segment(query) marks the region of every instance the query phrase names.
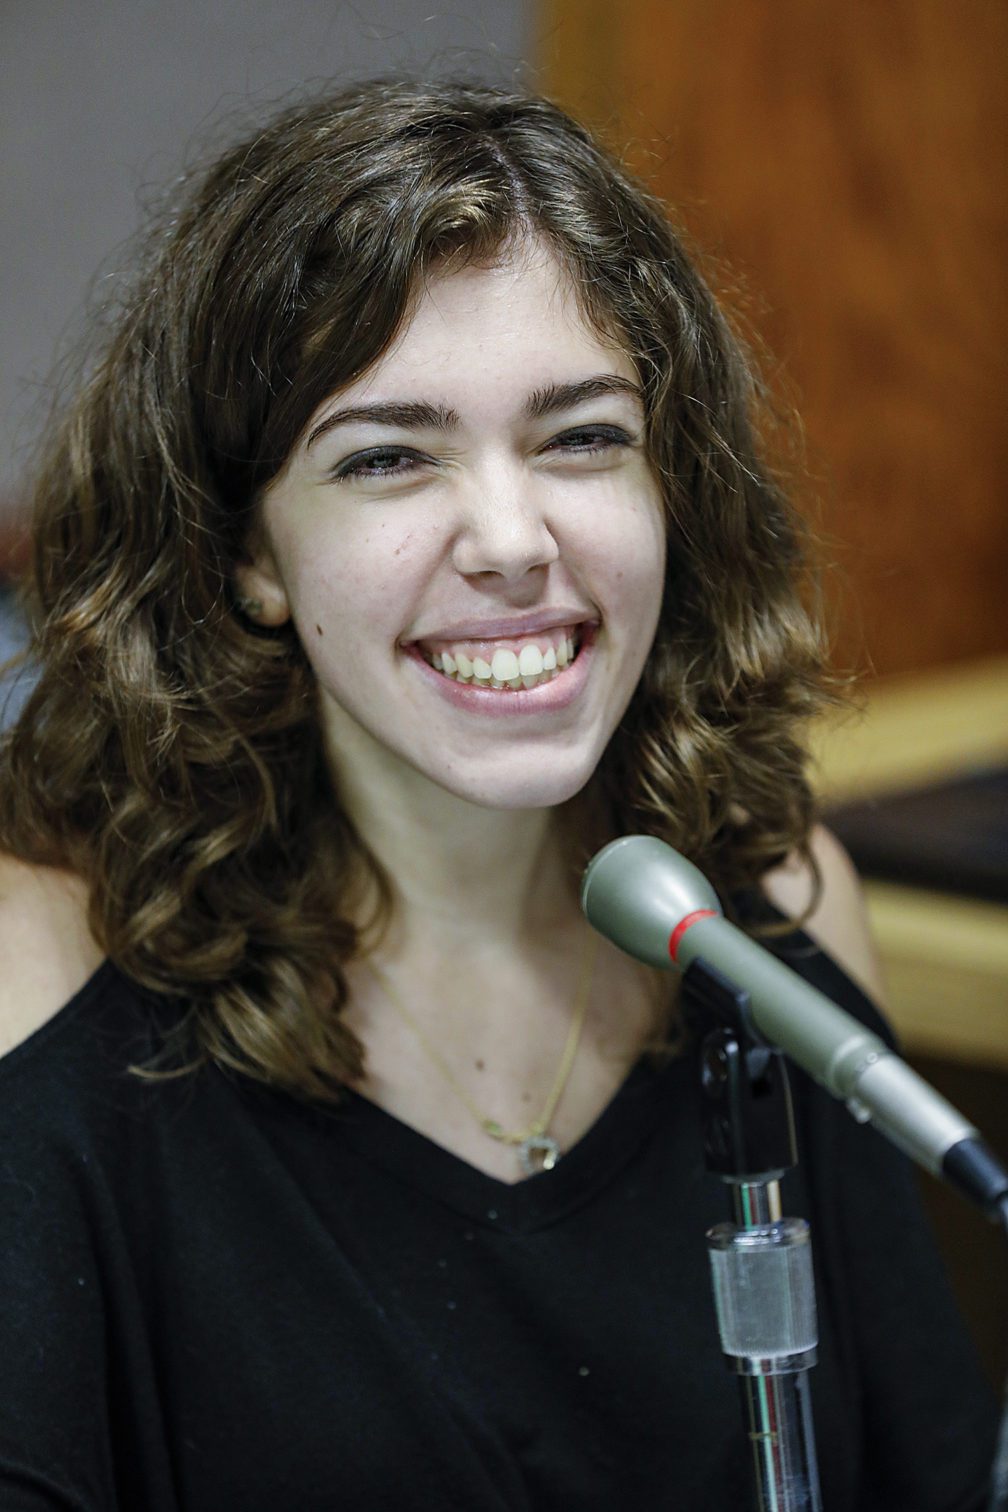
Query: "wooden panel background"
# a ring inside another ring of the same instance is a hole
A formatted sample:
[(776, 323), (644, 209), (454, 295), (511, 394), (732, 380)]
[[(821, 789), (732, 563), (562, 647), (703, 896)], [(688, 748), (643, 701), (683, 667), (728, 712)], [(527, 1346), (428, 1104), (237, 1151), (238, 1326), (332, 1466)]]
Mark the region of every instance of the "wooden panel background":
[(543, 88), (605, 134), (675, 207), (697, 241), (736, 272), (746, 289), (744, 317), (765, 341), (805, 422), (811, 489), (847, 588), (838, 637), (838, 657), (883, 672), (911, 670), (1008, 649), (1008, 511), (1005, 507), (1008, 447), (1003, 418), (1008, 339), (1003, 277), (1006, 206), (1008, 8), (996, 0), (745, 0), (541, 0), (540, 64)]

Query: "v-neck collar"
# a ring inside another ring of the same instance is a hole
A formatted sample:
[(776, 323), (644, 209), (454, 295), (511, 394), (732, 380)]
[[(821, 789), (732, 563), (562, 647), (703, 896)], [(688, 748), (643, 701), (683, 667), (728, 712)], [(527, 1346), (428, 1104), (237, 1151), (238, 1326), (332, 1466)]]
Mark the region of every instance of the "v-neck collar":
[(483, 1172), (360, 1094), (348, 1090), (337, 1120), (341, 1136), (355, 1152), (407, 1186), (421, 1191), (476, 1224), (499, 1232), (528, 1233), (561, 1220), (611, 1182), (652, 1133), (664, 1100), (689, 1084), (690, 1056), (681, 1056), (659, 1070), (646, 1058), (637, 1063), (593, 1124), (551, 1169), (511, 1184)]

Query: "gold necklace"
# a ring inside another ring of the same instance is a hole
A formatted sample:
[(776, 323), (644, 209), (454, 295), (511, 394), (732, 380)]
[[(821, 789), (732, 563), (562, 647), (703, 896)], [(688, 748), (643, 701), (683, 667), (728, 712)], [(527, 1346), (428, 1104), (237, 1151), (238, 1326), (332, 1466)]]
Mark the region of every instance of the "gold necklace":
[(497, 1120), (487, 1117), (480, 1111), (385, 974), (371, 961), (364, 962), (387, 999), (414, 1035), (423, 1051), (438, 1069), (446, 1082), (487, 1135), (499, 1142), (515, 1146), (523, 1170), (527, 1176), (554, 1169), (561, 1153), (558, 1141), (547, 1131), (571, 1073), (586, 1015), (599, 939), (593, 930), (582, 966), (570, 1029), (554, 1081), (539, 1117), (524, 1130), (506, 1131)]

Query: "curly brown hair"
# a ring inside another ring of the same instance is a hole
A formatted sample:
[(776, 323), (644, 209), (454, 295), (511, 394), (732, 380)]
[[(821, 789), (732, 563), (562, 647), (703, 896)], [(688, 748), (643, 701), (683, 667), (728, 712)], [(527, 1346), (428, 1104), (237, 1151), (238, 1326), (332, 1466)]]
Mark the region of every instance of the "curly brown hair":
[(142, 272), (103, 354), (48, 443), (37, 487), (32, 616), (40, 680), (0, 752), (0, 839), (23, 858), (75, 868), (90, 882), (90, 927), (107, 953), (140, 984), (185, 1000), (195, 1053), (309, 1097), (327, 1097), (362, 1070), (362, 1049), (337, 1012), (347, 997), (343, 966), (360, 948), (361, 899), (392, 892), (339, 804), (322, 746), (311, 675), (292, 628), (264, 633), (241, 615), (232, 588), (263, 489), (277, 474), (320, 403), (369, 368), (393, 340), (424, 270), (447, 259), (489, 260), (515, 235), (537, 234), (570, 271), (587, 319), (626, 347), (643, 379), (650, 453), (667, 505), (668, 569), (660, 627), (639, 686), (591, 785), (608, 834), (650, 831), (688, 854), (728, 897), (806, 841), (812, 815), (801, 726), (823, 697), (823, 644), (807, 602), (803, 528), (758, 454), (755, 431), (762, 398), (751, 366), (660, 204), (553, 103), (484, 86), (373, 81), (288, 110), (212, 164), (150, 241)]

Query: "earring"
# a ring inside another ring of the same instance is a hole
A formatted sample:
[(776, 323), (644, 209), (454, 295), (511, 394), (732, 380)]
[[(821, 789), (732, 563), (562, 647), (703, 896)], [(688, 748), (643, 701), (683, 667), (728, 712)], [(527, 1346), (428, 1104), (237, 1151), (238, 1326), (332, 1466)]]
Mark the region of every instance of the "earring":
[(264, 608), (263, 602), (256, 598), (241, 596), (236, 599), (236, 607), (240, 612), (250, 618), (255, 618), (262, 615)]

